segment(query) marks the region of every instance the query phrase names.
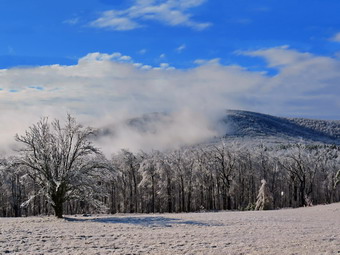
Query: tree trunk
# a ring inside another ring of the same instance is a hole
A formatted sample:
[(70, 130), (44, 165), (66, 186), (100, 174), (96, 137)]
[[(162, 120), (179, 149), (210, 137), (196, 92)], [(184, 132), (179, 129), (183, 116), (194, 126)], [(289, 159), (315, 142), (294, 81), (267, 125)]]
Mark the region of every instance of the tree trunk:
[(116, 207), (116, 201), (115, 186), (113, 182), (111, 185), (111, 214), (115, 214), (117, 212)]
[(229, 191), (226, 192), (228, 192), (227, 195), (227, 210), (231, 210), (232, 208), (232, 204), (231, 197), (229, 193)]
[(299, 206), (301, 207), (306, 206), (305, 193), (305, 182), (303, 179), (300, 183), (300, 190), (299, 188), (300, 197)]
[(155, 213), (155, 184), (154, 177), (153, 175), (151, 176), (152, 182), (152, 213)]
[(184, 180), (182, 176), (180, 177), (181, 181), (181, 210), (182, 212), (185, 211), (185, 195), (184, 184)]
[(63, 212), (63, 204), (62, 199), (58, 198), (54, 201), (54, 205), (53, 207), (55, 211), (55, 216), (58, 218), (62, 218)]
[(169, 177), (167, 177), (167, 191), (168, 207), (168, 212), (171, 213), (173, 209), (172, 208), (172, 201), (171, 182)]
[(55, 212), (55, 216), (58, 218), (62, 218), (63, 212), (63, 205), (65, 198), (65, 191), (66, 187), (65, 184), (61, 184), (58, 188), (57, 191), (52, 193), (51, 197), (54, 204), (53, 207)]
[(131, 174), (130, 179), (130, 184), (129, 182), (130, 190), (130, 198), (128, 202), (129, 204), (129, 213), (134, 213), (134, 201), (133, 197), (134, 199), (133, 194), (133, 179)]

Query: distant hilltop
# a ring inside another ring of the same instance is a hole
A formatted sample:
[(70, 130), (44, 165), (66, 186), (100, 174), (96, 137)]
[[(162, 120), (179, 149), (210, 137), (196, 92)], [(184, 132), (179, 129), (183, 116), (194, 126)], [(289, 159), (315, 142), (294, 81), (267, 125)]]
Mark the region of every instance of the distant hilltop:
[(329, 120), (320, 120), (301, 118), (284, 118), (255, 112), (235, 110), (227, 110), (227, 114), (222, 120), (225, 124), (227, 128), (226, 135), (225, 133), (226, 138), (239, 138), (260, 139), (265, 142), (268, 139), (272, 141), (282, 141), (291, 142), (303, 140), (307, 142), (316, 142), (330, 144), (340, 144), (340, 120), (333, 121)]

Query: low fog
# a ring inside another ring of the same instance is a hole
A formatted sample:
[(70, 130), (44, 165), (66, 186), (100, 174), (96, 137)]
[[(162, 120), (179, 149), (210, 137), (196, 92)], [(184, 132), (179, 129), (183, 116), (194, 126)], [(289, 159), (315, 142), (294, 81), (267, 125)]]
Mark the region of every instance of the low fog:
[(222, 136), (225, 131), (224, 125), (216, 120), (210, 120), (205, 116), (189, 110), (183, 110), (178, 112), (174, 112), (169, 114), (161, 113), (155, 113), (145, 114), (139, 117), (129, 119), (125, 121), (111, 125), (108, 125), (100, 129), (95, 142), (101, 145), (100, 146), (106, 154), (114, 149), (126, 148), (134, 152), (142, 150), (148, 152), (152, 150), (160, 150), (177, 149), (184, 145), (192, 145), (207, 141), (214, 137)]

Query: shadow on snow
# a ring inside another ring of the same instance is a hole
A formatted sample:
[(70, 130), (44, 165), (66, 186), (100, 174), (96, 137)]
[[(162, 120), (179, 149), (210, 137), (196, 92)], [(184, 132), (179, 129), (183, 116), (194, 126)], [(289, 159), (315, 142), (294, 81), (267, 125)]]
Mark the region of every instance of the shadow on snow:
[(158, 216), (154, 217), (150, 216), (151, 217), (115, 217), (95, 218), (83, 219), (67, 217), (63, 218), (67, 221), (74, 222), (92, 222), (103, 223), (130, 224), (137, 225), (145, 227), (171, 227), (176, 224), (190, 225), (201, 226), (217, 226), (220, 224), (201, 222), (197, 221), (183, 220), (174, 218), (170, 218)]

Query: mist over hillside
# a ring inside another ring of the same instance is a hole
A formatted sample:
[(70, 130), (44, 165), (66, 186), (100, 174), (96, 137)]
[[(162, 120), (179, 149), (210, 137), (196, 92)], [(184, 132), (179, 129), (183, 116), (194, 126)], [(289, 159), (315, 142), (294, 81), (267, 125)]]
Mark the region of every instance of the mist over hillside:
[[(175, 149), (184, 146), (191, 146), (199, 144), (214, 143), (219, 141), (223, 138), (229, 141), (272, 144), (293, 143), (297, 142), (335, 144), (340, 144), (340, 121), (317, 120), (301, 118), (287, 118), (274, 116), (255, 112), (236, 110), (227, 110), (222, 118), (214, 120), (208, 120), (199, 115), (194, 116), (190, 113), (173, 114), (156, 112), (125, 120), (123, 123), (118, 124), (108, 125), (100, 129), (97, 139), (103, 147), (109, 149), (108, 146), (116, 146), (118, 149), (125, 148), (133, 150), (131, 151), (161, 149)], [(110, 140), (110, 145), (105, 143)]]
[(212, 118), (208, 118), (204, 115), (187, 110), (183, 111), (170, 113), (155, 113), (145, 114), (141, 116), (127, 119), (118, 123), (110, 124), (100, 128), (96, 141), (99, 147), (103, 149), (104, 153), (109, 156), (111, 152), (116, 152), (122, 149), (128, 149), (134, 152), (142, 151), (161, 150), (168, 150), (175, 149), (186, 146), (196, 145), (224, 135), (225, 124)]

